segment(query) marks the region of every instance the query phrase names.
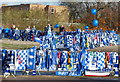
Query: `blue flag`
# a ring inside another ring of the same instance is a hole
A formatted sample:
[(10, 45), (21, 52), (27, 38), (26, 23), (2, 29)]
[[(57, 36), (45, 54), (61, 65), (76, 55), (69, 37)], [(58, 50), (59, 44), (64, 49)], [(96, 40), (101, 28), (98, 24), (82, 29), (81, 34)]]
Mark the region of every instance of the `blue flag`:
[(79, 74), (81, 74), (81, 70), (83, 73), (84, 69), (85, 63), (86, 58), (85, 60), (86, 52), (84, 48), (83, 48), (81, 52), (79, 53), (78, 58), (79, 64), (76, 66), (78, 67), (77, 72)]
[(34, 48), (29, 49), (28, 62), (28, 68), (34, 70), (36, 65), (35, 66), (36, 62), (36, 47), (32, 47)]
[(35, 41), (40, 43), (41, 44), (42, 44), (42, 40), (41, 42), (40, 38), (35, 37), (34, 39)]

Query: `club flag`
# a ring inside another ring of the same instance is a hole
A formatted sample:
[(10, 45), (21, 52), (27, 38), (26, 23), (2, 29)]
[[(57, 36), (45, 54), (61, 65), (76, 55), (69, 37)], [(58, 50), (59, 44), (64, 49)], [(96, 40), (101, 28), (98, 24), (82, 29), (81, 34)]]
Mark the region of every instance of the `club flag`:
[(104, 45), (106, 45), (106, 43), (105, 38), (103, 38), (101, 39)]
[(17, 53), (15, 57), (15, 62), (16, 70), (25, 70), (26, 69), (27, 61), (28, 50), (17, 50), (16, 53)]
[(83, 48), (81, 52), (80, 52), (78, 56), (79, 64), (76, 66), (78, 66), (77, 73), (80, 74), (82, 70), (83, 71), (84, 71), (85, 61), (86, 59), (85, 58), (86, 52), (84, 48)]
[(113, 62), (113, 52), (111, 52), (110, 55), (110, 63), (112, 66)]
[(85, 48), (86, 46), (86, 40), (84, 39), (86, 39), (85, 35), (83, 35), (82, 40), (82, 46), (81, 44), (82, 48)]
[(35, 41), (40, 43), (41, 44), (42, 44), (42, 40), (41, 42), (40, 38), (35, 37), (34, 39)]
[(57, 65), (57, 52), (58, 54), (57, 50), (52, 50), (52, 61), (54, 65)]
[(52, 36), (51, 27), (49, 26), (47, 34), (47, 36)]
[(83, 67), (84, 65), (85, 67), (85, 63), (87, 52), (87, 51), (83, 49), (82, 52), (80, 63), (81, 61)]
[(72, 68), (73, 64), (69, 63), (71, 64), (67, 65), (68, 70), (71, 70), (73, 67)]
[(68, 70), (72, 70), (73, 68), (73, 61), (72, 54), (69, 50), (68, 53), (68, 65), (67, 66)]
[(87, 50), (89, 47), (89, 42), (87, 40), (86, 45)]
[(5, 53), (6, 54), (7, 54), (7, 50), (4, 49), (0, 51), (2, 51), (2, 60), (3, 64), (6, 57)]
[(27, 61), (28, 65), (28, 69), (30, 69), (34, 70), (35, 69), (36, 57), (36, 47), (32, 47), (34, 48), (29, 49), (28, 62)]
[(48, 71), (49, 69), (49, 62), (50, 58), (49, 51), (47, 49), (45, 53), (46, 54), (45, 61), (45, 66)]
[(110, 52), (106, 52), (107, 56), (108, 62), (110, 62)]

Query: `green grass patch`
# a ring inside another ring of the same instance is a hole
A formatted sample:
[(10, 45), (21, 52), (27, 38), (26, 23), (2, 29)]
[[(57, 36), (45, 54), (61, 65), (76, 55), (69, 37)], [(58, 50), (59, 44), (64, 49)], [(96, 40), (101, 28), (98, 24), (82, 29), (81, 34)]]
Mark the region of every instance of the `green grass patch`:
[(12, 44), (6, 43), (2, 43), (2, 49), (28, 49), (34, 47), (34, 45), (30, 44), (32, 45), (26, 44), (28, 45), (22, 44)]

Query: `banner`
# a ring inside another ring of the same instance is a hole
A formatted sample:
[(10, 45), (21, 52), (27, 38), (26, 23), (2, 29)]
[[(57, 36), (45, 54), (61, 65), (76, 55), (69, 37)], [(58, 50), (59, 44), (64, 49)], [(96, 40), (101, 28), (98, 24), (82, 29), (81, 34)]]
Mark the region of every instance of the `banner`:
[[(76, 76), (82, 76), (86, 70), (93, 71), (98, 71), (105, 72), (105, 71), (109, 72), (113, 70), (115, 70), (116, 75), (118, 75), (118, 53), (114, 52), (95, 52), (87, 51), (83, 49), (81, 52), (73, 51), (65, 51), (67, 50), (62, 51), (54, 50), (50, 50), (44, 49), (44, 51), (40, 50), (36, 50), (36, 47), (33, 47), (33, 48), (26, 50), (4, 50), (6, 49), (1, 50), (2, 53), (3, 73), (9, 66), (11, 71), (23, 71), (30, 70), (47, 71), (57, 71), (56, 74), (59, 75)], [(113, 66), (114, 68), (111, 67)]]
[(35, 70), (36, 68), (36, 47), (32, 47), (34, 48), (29, 49), (29, 52), (27, 56), (27, 62), (28, 60), (27, 65), (28, 69)]

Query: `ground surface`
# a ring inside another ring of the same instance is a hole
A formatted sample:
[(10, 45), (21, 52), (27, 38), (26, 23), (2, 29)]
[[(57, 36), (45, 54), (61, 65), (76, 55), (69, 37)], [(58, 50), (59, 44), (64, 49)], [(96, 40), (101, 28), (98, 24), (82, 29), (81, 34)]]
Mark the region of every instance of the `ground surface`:
[(4, 39), (0, 40), (0, 49), (27, 49), (31, 48), (35, 46), (37, 46), (37, 48), (38, 48), (40, 44), (37, 42), (23, 41), (19, 41), (11, 40)]
[[(27, 49), (31, 48), (35, 46), (37, 46), (38, 49), (40, 45), (38, 42), (35, 42), (25, 41), (21, 41), (9, 40), (4, 39), (0, 40), (0, 49)], [(116, 52), (120, 53), (120, 49), (119, 51), (120, 47), (120, 45), (115, 45), (117, 46), (112, 46), (100, 47), (88, 50), (89, 51), (96, 51), (107, 52), (105, 51), (110, 52)]]
[(120, 80), (120, 78), (116, 77), (91, 77), (77, 76), (60, 76), (46, 75), (42, 75), (38, 76), (16, 76), (16, 78), (15, 78), (11, 76), (10, 76), (7, 78), (2, 78), (2, 80)]

